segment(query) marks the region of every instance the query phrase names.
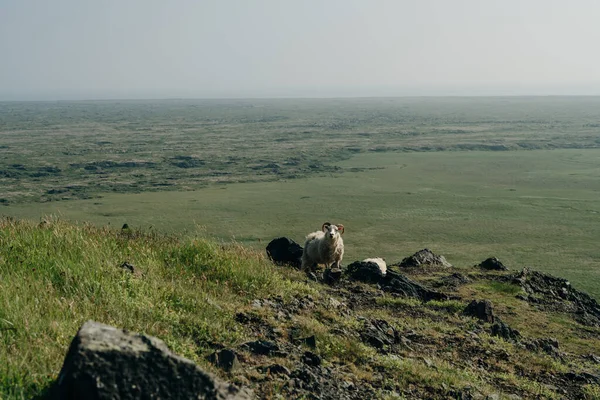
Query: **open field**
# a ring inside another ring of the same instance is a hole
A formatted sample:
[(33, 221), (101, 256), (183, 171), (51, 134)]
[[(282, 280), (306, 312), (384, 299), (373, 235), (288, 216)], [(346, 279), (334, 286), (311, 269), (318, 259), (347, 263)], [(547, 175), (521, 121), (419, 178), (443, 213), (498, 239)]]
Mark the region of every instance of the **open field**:
[[(389, 261), (396, 261), (425, 246), (446, 255), (451, 262), (460, 266), (469, 266), (490, 256), (497, 256), (513, 268), (529, 266), (571, 279), (579, 287), (599, 296), (600, 292), (600, 186), (600, 150), (535, 151), (503, 152), (383, 153), (359, 155), (336, 165), (346, 172), (324, 176), (273, 182), (237, 184), (186, 192), (158, 192), (135, 194), (108, 194), (99, 199), (16, 205), (1, 209), (5, 214), (36, 219), (49, 214), (56, 214), (68, 219), (120, 226), (124, 223), (146, 229), (152, 226), (160, 232), (199, 231), (228, 240), (233, 237), (240, 242), (262, 249), (273, 236), (285, 235), (300, 241), (307, 232), (318, 228), (323, 221), (330, 219), (345, 223), (346, 261), (381, 255)], [(353, 167), (361, 172), (349, 172)]]
[(544, 97), (538, 98), (415, 98), (312, 100), (222, 100), (122, 101), (22, 103), (0, 103), (0, 202), (6, 204), (36, 201), (44, 202), (71, 199), (91, 198), (106, 192), (124, 193), (164, 190), (190, 190), (223, 183), (271, 181), (335, 172), (332, 162), (363, 152), (465, 150), (500, 150), (572, 148), (599, 148), (600, 97)]
[(197, 232), (262, 248), (274, 236), (287, 235), (300, 242), (305, 234), (329, 219), (346, 224), (347, 261), (377, 255), (394, 262), (423, 247), (431, 247), (459, 266), (469, 266), (492, 254), (516, 269), (527, 265), (565, 277), (596, 296), (600, 296), (599, 203), (600, 178), (600, 98), (548, 98), (449, 98), (318, 100), (264, 100), (18, 103), (0, 103), (0, 187), (1, 215), (35, 218), (54, 213), (68, 219), (157, 229), (163, 232)]

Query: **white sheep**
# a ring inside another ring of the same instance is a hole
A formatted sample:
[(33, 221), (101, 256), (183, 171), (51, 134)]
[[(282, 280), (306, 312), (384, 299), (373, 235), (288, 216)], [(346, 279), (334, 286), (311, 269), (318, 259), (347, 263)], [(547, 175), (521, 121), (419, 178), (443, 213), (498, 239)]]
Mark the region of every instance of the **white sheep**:
[(377, 257), (378, 258), (368, 258), (363, 260), (362, 262), (366, 263), (370, 262), (378, 265), (379, 268), (381, 272), (382, 276), (385, 276), (387, 272), (387, 266), (385, 260), (385, 259)]
[(344, 226), (340, 224), (337, 225), (326, 222), (322, 225), (321, 231), (314, 232), (307, 235), (302, 256), (301, 269), (304, 271), (313, 270), (319, 264), (323, 264), (327, 267), (335, 268), (339, 268), (344, 254), (344, 244), (341, 236), (344, 232)]

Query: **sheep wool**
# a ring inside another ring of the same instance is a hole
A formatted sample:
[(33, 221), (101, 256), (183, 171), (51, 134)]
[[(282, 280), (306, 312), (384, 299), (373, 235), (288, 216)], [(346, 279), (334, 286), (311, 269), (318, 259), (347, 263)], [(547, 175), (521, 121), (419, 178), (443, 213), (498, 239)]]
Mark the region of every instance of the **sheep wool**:
[(344, 232), (344, 226), (340, 224), (337, 225), (326, 222), (322, 225), (321, 231), (313, 232), (307, 235), (302, 256), (302, 270), (306, 271), (315, 269), (318, 264), (323, 264), (327, 267), (335, 268), (339, 268), (344, 255), (344, 243), (341, 236)]

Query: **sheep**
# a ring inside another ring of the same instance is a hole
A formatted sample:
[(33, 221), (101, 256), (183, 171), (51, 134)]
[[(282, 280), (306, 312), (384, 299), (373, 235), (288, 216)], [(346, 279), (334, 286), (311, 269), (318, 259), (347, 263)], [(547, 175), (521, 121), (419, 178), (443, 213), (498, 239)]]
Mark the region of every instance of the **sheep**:
[(301, 269), (309, 273), (308, 269), (313, 270), (319, 264), (323, 264), (327, 267), (335, 268), (339, 268), (344, 254), (344, 244), (341, 236), (344, 232), (344, 226), (340, 224), (337, 225), (326, 222), (322, 225), (321, 231), (314, 232), (307, 235), (303, 251), (301, 262)]
[(387, 267), (385, 259), (377, 257), (378, 258), (368, 258), (363, 260), (362, 262), (364, 263), (368, 263), (368, 262), (372, 263), (377, 264), (381, 272), (381, 276), (385, 276), (387, 272)]

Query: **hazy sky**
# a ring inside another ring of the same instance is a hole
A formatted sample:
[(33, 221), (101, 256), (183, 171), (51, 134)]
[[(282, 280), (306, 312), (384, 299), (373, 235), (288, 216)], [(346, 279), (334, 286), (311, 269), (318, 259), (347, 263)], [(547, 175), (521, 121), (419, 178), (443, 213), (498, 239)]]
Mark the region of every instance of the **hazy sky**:
[(0, 100), (125, 98), (220, 97), (296, 97), (405, 95), (538, 94), (600, 94), (600, 0), (302, 0), (16, 0), (0, 0)]

